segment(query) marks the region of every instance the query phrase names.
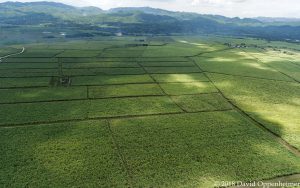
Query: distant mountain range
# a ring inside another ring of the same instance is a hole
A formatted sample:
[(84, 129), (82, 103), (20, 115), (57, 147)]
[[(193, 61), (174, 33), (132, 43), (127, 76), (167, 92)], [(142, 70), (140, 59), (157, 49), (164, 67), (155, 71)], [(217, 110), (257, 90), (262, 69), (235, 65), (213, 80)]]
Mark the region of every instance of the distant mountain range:
[(28, 3), (12, 2), (0, 3), (0, 27), (39, 25), (47, 25), (47, 27), (78, 27), (82, 30), (95, 30), (113, 34), (119, 32), (130, 35), (134, 35), (149, 34), (153, 35), (160, 34), (164, 35), (169, 34), (215, 34), (241, 36), (248, 36), (264, 38), (272, 40), (300, 40), (300, 19), (282, 18), (266, 18), (262, 17), (254, 18), (232, 18), (216, 15), (206, 15), (194, 13), (180, 12), (175, 12), (147, 7), (133, 8), (134, 7), (116, 8), (105, 11), (96, 7), (86, 7), (80, 8), (67, 5), (61, 3), (47, 2), (32, 2)]

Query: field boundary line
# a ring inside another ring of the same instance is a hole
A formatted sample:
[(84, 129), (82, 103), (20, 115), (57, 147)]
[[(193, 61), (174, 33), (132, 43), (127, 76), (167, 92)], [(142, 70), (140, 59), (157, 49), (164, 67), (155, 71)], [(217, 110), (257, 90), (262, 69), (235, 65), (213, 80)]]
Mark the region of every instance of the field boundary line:
[(205, 113), (221, 112), (225, 112), (234, 111), (233, 109), (224, 109), (222, 110), (206, 110), (190, 112), (182, 112), (184, 111), (176, 112), (170, 112), (150, 114), (146, 114), (128, 115), (111, 116), (101, 117), (90, 117), (86, 118), (86, 117), (83, 118), (59, 120), (51, 121), (39, 121), (35, 122), (19, 123), (10, 123), (0, 125), (0, 129), (3, 128), (11, 128), (24, 127), (31, 126), (44, 125), (60, 123), (77, 122), (79, 122), (91, 120), (108, 120), (121, 119), (119, 120), (126, 119), (136, 118), (153, 117), (157, 116), (176, 115), (181, 115)]
[[(153, 76), (152, 74), (148, 72), (146, 68), (137, 60), (138, 65), (141, 66), (141, 67), (148, 75), (153, 81), (160, 89), (164, 94), (167, 97), (174, 103), (172, 104), (175, 104), (181, 111), (186, 113), (187, 111), (177, 103), (175, 101), (171, 96), (167, 94), (165, 90), (161, 87), (160, 83), (158, 82), (157, 81)], [(145, 51), (141, 54), (143, 55), (143, 54)]]
[[(91, 86), (89, 87), (106, 86), (114, 86), (131, 85), (148, 84), (156, 84), (153, 82), (143, 82), (137, 83), (132, 82), (130, 83), (125, 83), (107, 84), (88, 84), (90, 85), (80, 84), (72, 85), (69, 87), (84, 87)], [(30, 89), (39, 88), (54, 88), (48, 85), (41, 85), (39, 86), (19, 86), (5, 87), (1, 87), (0, 85), (0, 90), (9, 89)], [(206, 82), (210, 82), (208, 81), (197, 81), (193, 82), (158, 82), (160, 83), (164, 83), (168, 84), (168, 83), (172, 84), (181, 83), (193, 83)], [(50, 76), (49, 78), (51, 78)]]
[(241, 77), (250, 78), (263, 80), (274, 81), (284, 82), (295, 83), (294, 81), (280, 80), (273, 79), (269, 78), (256, 77), (252, 76), (240, 75), (225, 73), (210, 71), (203, 71), (203, 73), (209, 73), (218, 74), (230, 76)]
[[(225, 95), (216, 85), (205, 72), (204, 74), (207, 78), (214, 86), (224, 99), (226, 99), (228, 103), (232, 105), (233, 109), (239, 113), (243, 116), (248, 120), (254, 124), (259, 128), (263, 130), (263, 131), (267, 133), (271, 136), (282, 146), (295, 155), (295, 156), (300, 157), (300, 150), (285, 140), (279, 135), (268, 128), (262, 123), (254, 118), (246, 112), (233, 102), (227, 97)], [(201, 67), (194, 61), (198, 66), (201, 70)]]
[(116, 139), (116, 135), (115, 134), (112, 130), (111, 128), (111, 124), (109, 120), (104, 121), (106, 122), (107, 128), (112, 138), (113, 145), (114, 145), (120, 161), (122, 165), (126, 172), (127, 178), (128, 184), (129, 182), (129, 187), (133, 187), (133, 176), (130, 169), (127, 161), (125, 156), (122, 151)]
[[(161, 92), (165, 94), (154, 94), (148, 95), (150, 94), (144, 95), (134, 95), (116, 96), (98, 97), (94, 97), (90, 96), (90, 92), (87, 88), (86, 97), (81, 98), (65, 99), (61, 99), (45, 100), (29, 101), (11, 102), (0, 102), (0, 105), (9, 105), (26, 104), (45, 103), (65, 102), (80, 101), (86, 101), (90, 100), (92, 101), (108, 99), (122, 99), (139, 98), (162, 97), (167, 97), (168, 95), (163, 91)], [(186, 94), (173, 95), (169, 95), (170, 97), (189, 96), (195, 96), (213, 94), (219, 94), (219, 92), (206, 92), (202, 93)], [(157, 84), (152, 84), (155, 85)]]
[(19, 55), (23, 53), (24, 53), (25, 49), (25, 47), (23, 47), (21, 51), (22, 52), (19, 52), (11, 54), (1, 57), (0, 58), (0, 62), (1, 64), (2, 60), (12, 56)]
[(300, 81), (289, 75), (279, 70), (271, 65), (267, 63), (266, 63), (259, 58), (251, 54), (244, 50), (243, 51), (248, 54), (252, 57), (258, 61), (256, 62), (259, 62), (273, 69), (279, 73), (282, 73), (280, 74), (284, 75), (289, 78), (300, 84)]

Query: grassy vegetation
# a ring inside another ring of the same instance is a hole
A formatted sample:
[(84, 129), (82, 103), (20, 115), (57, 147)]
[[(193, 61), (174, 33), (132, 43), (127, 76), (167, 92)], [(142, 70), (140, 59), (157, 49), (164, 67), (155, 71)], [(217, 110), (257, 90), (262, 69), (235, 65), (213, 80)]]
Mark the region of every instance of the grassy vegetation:
[(190, 94), (209, 93), (213, 92), (217, 92), (216, 88), (210, 83), (208, 82), (194, 82), (192, 83), (161, 83), (160, 85), (165, 92), (170, 95), (177, 95)]
[(67, 88), (61, 87), (59, 88), (30, 88), (8, 89), (0, 89), (0, 103), (6, 103), (27, 102), (42, 101), (61, 100), (83, 99), (87, 98), (87, 88), (85, 87), (71, 87)]
[(299, 96), (300, 90), (300, 84), (291, 82), (291, 83), (272, 81), (264, 81), (257, 79), (244, 79), (231, 76), (222, 76), (214, 74), (209, 75), (219, 88), (223, 91), (225, 95), (229, 98), (241, 108), (256, 119), (264, 124), (268, 128), (298, 148), (300, 148), (300, 140), (299, 136), (300, 132), (299, 126), (300, 118), (299, 120), (300, 114), (299, 108), (300, 100)]
[(194, 73), (190, 74), (154, 74), (152, 75), (154, 79), (158, 82), (193, 82), (204, 81), (208, 81), (204, 74), (198, 73)]
[(145, 67), (145, 68), (147, 72), (152, 74), (161, 73), (193, 73), (202, 72), (202, 71), (195, 67)]
[[(229, 37), (205, 36), (182, 36), (170, 37), (102, 37), (85, 40), (76, 40), (66, 39), (62, 42), (25, 44), (25, 53), (1, 60), (0, 69), (0, 187), (186, 187), (212, 188), (217, 181), (249, 181), (267, 179), (293, 174), (300, 174), (300, 164), (299, 151), (291, 150), (292, 146), (300, 149), (300, 116), (299, 53), (296, 46), (281, 42), (270, 42), (249, 38), (238, 39)], [(7, 54), (23, 47), (22, 45), (0, 48), (0, 54)], [(245, 43), (247, 48), (230, 47), (225, 43), (229, 43), (233, 46)], [(262, 124), (267, 130), (262, 129), (251, 118)], [(282, 139), (287, 142), (284, 147)]]
[(136, 96), (155, 95), (163, 95), (163, 93), (157, 84), (127, 84), (125, 85), (121, 85), (103, 86), (97, 86), (89, 87), (89, 97), (94, 98), (117, 97), (132, 96)]
[(180, 106), (185, 110), (189, 112), (209, 111), (220, 110), (225, 110), (232, 109), (231, 105), (219, 94), (215, 93), (211, 94), (205, 94), (193, 95), (173, 96), (172, 99)]
[(149, 83), (153, 82), (153, 81), (150, 76), (146, 75), (123, 75), (107, 76), (104, 75), (100, 76), (94, 76), (76, 77), (72, 78), (72, 85), (102, 85), (117, 84), (121, 84), (140, 83)]
[(95, 100), (91, 102), (90, 112), (89, 113), (89, 117), (93, 118), (98, 117), (108, 117), (119, 116), (138, 115), (157, 114), (177, 112), (181, 112), (181, 109), (174, 104), (170, 98), (166, 97), (139, 97), (137, 98), (133, 98), (111, 99), (107, 99)]
[(122, 163), (119, 158), (117, 150), (112, 137), (104, 121), (85, 121), (87, 122), (70, 123), (54, 124), (42, 126), (33, 126), (24, 128), (0, 129), (1, 136), (0, 141), (1, 160), (0, 167), (0, 185), (6, 187), (22, 187), (26, 186), (33, 187), (40, 187), (41, 185), (53, 187), (125, 187), (129, 184)]
[(2, 104), (1, 106), (2, 110), (0, 112), (0, 125), (2, 126), (6, 125), (23, 124), (39, 122), (50, 122), (62, 120), (83, 119), (87, 117), (88, 113), (89, 105), (88, 101), (65, 101), (61, 102), (45, 102), (35, 103), (13, 104)]
[(158, 117), (152, 117), (123, 120), (113, 120), (111, 123), (113, 131), (120, 146), (122, 152), (125, 156), (130, 170), (135, 187), (213, 187), (215, 181), (221, 180), (233, 180), (238, 179), (244, 181), (249, 181), (255, 179), (262, 179), (292, 172), (299, 172), (299, 159), (288, 152), (274, 140), (261, 130), (244, 119), (237, 112), (215, 112), (213, 113), (204, 113), (189, 115), (178, 115)]
[(43, 86), (48, 86), (49, 84), (50, 78), (46, 77), (33, 77), (31, 78), (0, 78), (0, 88), (18, 87)]

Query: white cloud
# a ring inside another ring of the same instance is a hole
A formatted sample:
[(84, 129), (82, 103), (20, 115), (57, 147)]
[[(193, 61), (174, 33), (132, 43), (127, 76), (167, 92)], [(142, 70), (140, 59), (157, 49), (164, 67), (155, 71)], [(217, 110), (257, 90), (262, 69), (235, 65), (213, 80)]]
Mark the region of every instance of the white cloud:
[[(97, 6), (104, 9), (107, 9), (115, 7), (127, 7), (131, 6), (135, 7), (146, 6), (171, 10), (191, 12), (196, 12), (206, 14), (218, 14), (233, 17), (237, 16), (242, 17), (254, 17), (258, 16), (277, 17), (296, 17), (300, 18), (300, 9), (299, 0), (284, 0), (286, 1), (278, 0), (121, 0), (123, 1), (117, 0), (48, 0), (51, 1), (56, 1), (72, 5), (79, 6)], [(23, 2), (34, 1), (38, 1), (36, 0), (19, 0)], [(4, 2), (6, 0), (0, 0), (0, 2)]]

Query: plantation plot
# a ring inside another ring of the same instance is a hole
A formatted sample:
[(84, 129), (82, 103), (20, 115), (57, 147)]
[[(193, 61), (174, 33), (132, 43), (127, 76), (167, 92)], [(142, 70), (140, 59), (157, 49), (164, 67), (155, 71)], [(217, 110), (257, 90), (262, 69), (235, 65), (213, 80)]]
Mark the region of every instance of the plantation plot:
[(95, 68), (94, 71), (96, 74), (106, 74), (117, 75), (120, 74), (118, 75), (126, 74), (124, 75), (129, 74), (127, 75), (134, 74), (144, 74), (146, 73), (143, 68)]
[(62, 57), (66, 58), (65, 57), (69, 58), (78, 57), (95, 57), (101, 52), (96, 50), (95, 51), (81, 50), (67, 50), (62, 53), (56, 56), (57, 57)]
[(61, 73), (63, 74), (61, 75), (68, 76), (95, 76), (96, 74), (94, 70), (95, 69), (86, 68), (82, 68), (84, 69), (62, 69)]
[(210, 58), (202, 57), (196, 57), (198, 58), (194, 58), (199, 66), (200, 66), (202, 70), (210, 72), (229, 74), (244, 76), (248, 76), (260, 78), (272, 79), (279, 80), (290, 81), (292, 80), (288, 77), (272, 68), (260, 63), (259, 63), (255, 60), (244, 59), (234, 60), (228, 60), (224, 59), (221, 57)]
[(0, 88), (4, 88), (19, 87), (33, 87), (44, 86), (48, 86), (51, 78), (49, 77), (35, 77), (31, 78), (0, 78)]
[(182, 108), (188, 112), (192, 112), (207, 111), (227, 110), (232, 109), (231, 105), (223, 98), (221, 94), (215, 93), (211, 94), (207, 94), (191, 95), (176, 96), (172, 96), (172, 98), (176, 104), (177, 104)]
[(143, 52), (143, 57), (177, 57), (192, 56), (197, 54), (201, 52), (201, 49), (198, 49), (191, 45), (189, 45), (178, 43), (173, 43), (163, 46), (148, 46), (144, 53)]
[(58, 64), (54, 63), (1, 63), (0, 66), (0, 70), (5, 69), (51, 69), (58, 68)]
[(103, 85), (118, 84), (122, 84), (141, 83), (151, 83), (155, 82), (151, 79), (151, 77), (147, 75), (117, 75), (109, 76), (102, 75), (100, 76), (87, 76), (73, 77), (72, 80), (72, 85)]
[(5, 89), (0, 89), (0, 103), (6, 103), (27, 102), (43, 101), (60, 100), (65, 100), (82, 99), (86, 99), (87, 97), (87, 88), (85, 87), (71, 87), (65, 88), (61, 87), (49, 88), (45, 87), (47, 88), (33, 88)]
[(193, 94), (208, 93), (217, 92), (217, 90), (211, 83), (207, 82), (195, 82), (191, 83), (187, 82), (189, 83), (160, 83), (160, 85), (165, 92), (169, 95), (178, 95), (189, 94)]
[(157, 61), (153, 62), (141, 62), (140, 64), (145, 67), (195, 67), (194, 63), (190, 62), (172, 62)]
[(205, 81), (209, 81), (205, 75), (200, 73), (194, 73), (192, 74), (153, 74), (152, 77), (158, 82), (192, 82)]
[(211, 112), (209, 113), (203, 113), (152, 117), (118, 120), (111, 120), (111, 125), (112, 131), (121, 150), (126, 159), (133, 182), (133, 187), (213, 187), (215, 182), (221, 179), (225, 181), (233, 181), (237, 179), (246, 182), (253, 180), (267, 179), (284, 174), (300, 173), (300, 159), (295, 156), (277, 143), (273, 138), (235, 112)]
[(82, 63), (63, 63), (63, 68), (73, 69), (78, 68), (78, 69), (83, 68), (119, 68), (123, 67), (134, 68), (139, 67), (139, 65), (137, 63), (133, 62), (106, 62), (98, 61), (100, 62), (94, 61), (96, 62)]
[(87, 117), (89, 104), (88, 101), (74, 101), (52, 102), (31, 103), (17, 104), (0, 104), (1, 111), (0, 112), (0, 126), (3, 126), (19, 124), (24, 124), (40, 122), (53, 122), (61, 120), (83, 119)]
[(180, 108), (176, 106), (169, 97), (138, 97), (134, 98), (127, 98), (105, 99), (95, 100), (91, 101), (91, 105), (89, 115), (90, 118), (101, 117), (113, 117), (139, 115), (159, 114), (168, 113), (175, 113), (182, 112)]
[(89, 87), (89, 97), (92, 98), (97, 98), (116, 97), (133, 96), (162, 95), (164, 94), (161, 90), (157, 84), (128, 84), (126, 85), (121, 85), (103, 86), (99, 86)]
[(69, 57), (58, 58), (63, 63), (86, 63), (101, 62), (112, 63), (110, 62), (117, 63), (123, 62), (126, 63), (135, 63), (136, 59), (137, 58), (115, 58), (93, 57), (73, 57), (75, 58)]
[(20, 128), (4, 129), (0, 129), (1, 138), (0, 136), (1, 149), (0, 156), (1, 160), (0, 171), (0, 187), (39, 187), (44, 185), (54, 187), (128, 187), (128, 182), (126, 173), (118, 155), (113, 139), (107, 126), (105, 121), (84, 121), (84, 122), (53, 124), (41, 126), (33, 126)]
[(143, 53), (146, 48), (147, 47), (126, 47), (122, 48), (118, 48), (105, 50), (103, 53), (101, 53), (100, 57), (140, 57)]
[(53, 76), (57, 76), (59, 72), (57, 68), (52, 68), (48, 69), (44, 68), (46, 69), (7, 69), (9, 70), (0, 69), (0, 73), (2, 77), (33, 77), (31, 76), (40, 77), (45, 77), (45, 76), (49, 77)]
[(56, 50), (40, 49), (26, 49), (26, 47), (24, 53), (18, 55), (15, 57), (21, 58), (25, 57), (24, 58), (28, 57), (30, 58), (34, 57), (41, 58), (49, 58), (54, 57), (58, 54), (62, 52), (62, 50)]
[(7, 58), (3, 59), (3, 62), (10, 63), (56, 63), (59, 61), (55, 58), (34, 58), (30, 57), (26, 58), (15, 58), (9, 57), (11, 58)]
[(155, 63), (160, 62), (168, 62), (172, 63), (177, 62), (189, 62), (186, 57), (159, 57), (153, 56), (155, 57), (144, 57), (134, 58), (138, 61), (143, 62), (151, 62)]
[(249, 52), (249, 54), (253, 55), (253, 56), (258, 58), (261, 64), (263, 64), (273, 68), (291, 77), (296, 80), (300, 81), (300, 66), (299, 66), (292, 61), (288, 60), (286, 59), (288, 58), (283, 58), (277, 55), (278, 54), (272, 54), (276, 52), (259, 53)]
[[(300, 104), (299, 65), (299, 53), (286, 43), (280, 42), (276, 43), (253, 39), (210, 36), (189, 36), (159, 37), (150, 35), (146, 37), (98, 37), (73, 40), (66, 37), (62, 42), (26, 44), (26, 52), (20, 56), (3, 59), (0, 65), (0, 187), (163, 187), (168, 188), (185, 187), (214, 188), (216, 181), (242, 181), (247, 182), (265, 180), (272, 181), (276, 178), (292, 174), (300, 174), (300, 161), (299, 154), (293, 146), (300, 149)], [(239, 48), (235, 46), (245, 42), (246, 48)], [(286, 49), (271, 47), (278, 44)], [(7, 52), (0, 49), (0, 54)], [(77, 32), (91, 32), (81, 30)]]
[(197, 67), (145, 67), (145, 70), (149, 73), (153, 74), (158, 73), (192, 73), (203, 72)]
[(266, 127), (296, 147), (300, 149), (300, 113), (299, 109), (300, 99), (299, 92), (300, 94), (300, 85), (292, 82), (291, 83), (275, 81), (264, 81), (257, 79), (243, 79), (230, 76), (222, 76), (214, 74), (210, 74), (211, 79), (215, 82), (218, 88), (222, 90), (223, 93), (237, 105), (258, 121), (262, 123)]

